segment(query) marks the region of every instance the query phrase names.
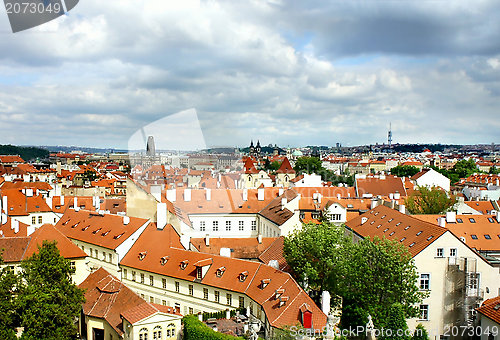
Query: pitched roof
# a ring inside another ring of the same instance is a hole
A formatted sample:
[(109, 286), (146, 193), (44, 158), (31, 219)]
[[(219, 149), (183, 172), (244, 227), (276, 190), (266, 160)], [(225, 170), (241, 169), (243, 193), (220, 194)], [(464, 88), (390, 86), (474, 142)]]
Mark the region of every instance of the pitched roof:
[(30, 213), (41, 212), (50, 212), (51, 210), (41, 195), (36, 195), (28, 197), (19, 189), (0, 189), (0, 196), (8, 196), (8, 216), (25, 216)]
[(423, 169), (411, 177), (411, 180), (416, 180), (426, 174), (430, 169), (426, 168), (424, 169)]
[(294, 190), (303, 197), (312, 197), (316, 193), (320, 193), (324, 197), (336, 197), (339, 195), (344, 198), (348, 197), (352, 197), (352, 198), (356, 197), (356, 192), (354, 187), (294, 187)]
[[(271, 325), (277, 327), (282, 327), (286, 325), (293, 325), (300, 322), (298, 307), (303, 303), (308, 303), (313, 311), (313, 318), (315, 327), (323, 327), (326, 323), (326, 317), (322, 312), (298, 285), (289, 274), (257, 262), (230, 258), (209, 254), (198, 253), (172, 247), (168, 248), (164, 245), (168, 242), (167, 236), (162, 236), (156, 229), (148, 227), (135, 243), (120, 263), (121, 265), (188, 281), (193, 282), (197, 280), (195, 263), (211, 258), (212, 262), (201, 282), (202, 284), (245, 294), (263, 306), (266, 315)], [(285, 289), (285, 294), (291, 298), (284, 306), (279, 307), (279, 300), (275, 300), (274, 293), (276, 289)], [(262, 279), (270, 279), (269, 285), (262, 289), (261, 283)], [(248, 272), (245, 280), (240, 281), (239, 276), (244, 271)], [(216, 272), (220, 267), (225, 269), (222, 276), (217, 276)], [(147, 252), (146, 256), (141, 260), (137, 254)], [(183, 269), (180, 265), (184, 260), (187, 265)], [(168, 255), (168, 261), (161, 261)], [(293, 306), (300, 302), (297, 308)]]
[(278, 173), (291, 174), (295, 174), (295, 170), (293, 170), (293, 169), (288, 159), (288, 158), (285, 157), (279, 168), (276, 172)]
[[(494, 215), (456, 215), (456, 222), (447, 222), (445, 227), (449, 230), (457, 237), (465, 239), (465, 243), (470, 247), (479, 250), (488, 251), (493, 250), (497, 251), (500, 250), (500, 225)], [(415, 218), (437, 225), (439, 218), (446, 218), (446, 215), (414, 215)]]
[(16, 222), (13, 223), (13, 219), (12, 218), (8, 216), (5, 224), (2, 224), (0, 219), (0, 237), (22, 237), (27, 236), (27, 229), (28, 225), (21, 222), (17, 222), (19, 226), (19, 228), (17, 232), (14, 230), (13, 226)]
[[(403, 214), (398, 211), (385, 206), (381, 205), (351, 220), (346, 222), (346, 226), (357, 234), (364, 238), (371, 237), (385, 238), (399, 241), (406, 246), (413, 257), (419, 253), (442, 235), (448, 230), (431, 223)], [(363, 222), (366, 217), (366, 221)]]
[(53, 189), (51, 185), (49, 183), (45, 182), (33, 182), (15, 181), (11, 182), (7, 181), (1, 186), (3, 190), (4, 189), (26, 189), (26, 188), (35, 190), (36, 191), (37, 189), (43, 191), (49, 191)]
[(389, 194), (399, 192), (402, 196), (406, 196), (406, 191), (405, 187), (401, 178), (395, 176), (391, 176), (387, 175), (382, 177), (368, 176), (365, 178), (356, 178), (356, 184), (357, 196), (361, 197), (365, 194), (388, 196)]
[[(134, 323), (143, 319), (160, 311), (157, 305), (151, 304), (145, 301), (115, 277), (101, 267), (96, 271), (90, 274), (78, 287), (85, 289), (85, 296), (86, 302), (82, 305), (84, 314), (90, 316), (106, 320), (111, 327), (122, 336), (123, 333), (121, 316)], [(169, 312), (167, 308), (162, 308), (161, 312)], [(170, 308), (170, 313), (174, 314), (173, 310)]]
[(271, 260), (276, 260), (278, 263), (279, 269), (283, 271), (289, 271), (290, 268), (284, 256), (283, 250), (284, 238), (285, 237), (281, 236), (276, 238), (274, 242), (259, 256), (259, 260), (266, 264), (269, 264)]
[(500, 296), (497, 297), (485, 300), (481, 306), (482, 307), (476, 308), (476, 311), (483, 315), (487, 317), (498, 324), (500, 324)]
[[(57, 223), (56, 226), (66, 237), (101, 246), (110, 249), (115, 249), (127, 239), (149, 220), (132, 217), (125, 217), (109, 214), (101, 214), (94, 212), (83, 210), (76, 211), (72, 209), (68, 209)], [(125, 222), (128, 218), (128, 223)]]
[(20, 156), (16, 155), (0, 155), (0, 163), (25, 163), (25, 162)]
[(5, 238), (0, 238), (0, 249), (3, 259), (5, 263), (17, 262), (21, 262), (28, 247), (31, 238), (27, 237), (9, 237)]
[(259, 172), (255, 167), (253, 162), (251, 158), (249, 157), (246, 158), (244, 165), (244, 170), (246, 174), (255, 174)]
[(491, 214), (491, 211), (496, 209), (493, 205), (492, 201), (465, 201), (464, 203), (470, 207), (484, 215), (489, 214)]
[(52, 199), (52, 211), (58, 213), (63, 214), (69, 209), (74, 207), (76, 197), (76, 204), (81, 210), (85, 210), (94, 211), (95, 209), (93, 205), (93, 197), (89, 196), (64, 196), (64, 198), (60, 196), (54, 196)]

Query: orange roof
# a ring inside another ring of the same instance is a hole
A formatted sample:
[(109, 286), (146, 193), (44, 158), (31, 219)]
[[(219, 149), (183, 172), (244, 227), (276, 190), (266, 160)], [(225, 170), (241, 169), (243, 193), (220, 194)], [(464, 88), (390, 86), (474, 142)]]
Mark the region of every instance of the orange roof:
[[(399, 241), (408, 248), (412, 256), (414, 257), (448, 230), (431, 223), (403, 214), (396, 210), (381, 205), (351, 220), (346, 222), (346, 226), (352, 230), (357, 234), (364, 238), (371, 237), (385, 238)], [(366, 222), (362, 223), (363, 218), (367, 218)]]
[(30, 182), (18, 181), (10, 182), (6, 181), (2, 186), (1, 188), (4, 189), (26, 189), (26, 188), (35, 190), (36, 191), (37, 189), (41, 191), (49, 191), (53, 189), (51, 185), (49, 183), (43, 182)]
[(7, 219), (6, 223), (2, 225), (0, 221), (0, 237), (22, 237), (27, 236), (27, 229), (28, 225), (21, 222), (18, 222), (19, 228), (18, 232), (16, 233), (14, 229), (12, 227), (12, 222), (13, 222), (12, 218), (8, 216)]
[(278, 261), (278, 266), (280, 270), (289, 272), (290, 268), (284, 256), (283, 250), (284, 238), (285, 237), (281, 236), (276, 238), (272, 244), (259, 256), (259, 260), (268, 265), (271, 260), (275, 260)]
[[(125, 217), (109, 214), (101, 214), (94, 212), (84, 210), (76, 211), (72, 209), (68, 209), (57, 223), (56, 226), (66, 237), (101, 246), (110, 249), (115, 249), (127, 239), (149, 220), (132, 217)], [(126, 218), (130, 219), (128, 223), (124, 224)]]
[(177, 314), (169, 307), (160, 309), (157, 305), (148, 303), (141, 298), (118, 279), (101, 267), (96, 271), (91, 274), (78, 286), (85, 290), (85, 302), (82, 307), (85, 315), (103, 319), (121, 336), (123, 333), (121, 316), (134, 323), (158, 312), (169, 312), (172, 314)]
[(16, 155), (0, 155), (0, 163), (25, 163), (25, 162), (20, 156)]
[[(500, 226), (494, 215), (456, 215), (456, 223), (446, 223), (446, 228), (452, 232), (456, 236), (460, 238), (465, 238), (465, 242), (468, 246), (477, 250), (493, 250), (497, 251), (500, 250)], [(447, 216), (445, 215), (414, 215), (415, 218), (437, 225), (439, 218)]]
[[(289, 274), (283, 272), (257, 262), (243, 260), (208, 254), (199, 253), (165, 246), (168, 235), (162, 235), (153, 228), (148, 227), (135, 243), (120, 263), (121, 265), (188, 281), (193, 282), (197, 281), (195, 263), (211, 258), (212, 264), (201, 281), (202, 284), (245, 294), (262, 306), (271, 325), (280, 328), (289, 325), (294, 325), (301, 321), (298, 311), (303, 302), (310, 305), (313, 312), (313, 318), (314, 326), (320, 328), (326, 324), (326, 317), (310, 298), (298, 285)], [(279, 307), (279, 300), (274, 299), (274, 291), (279, 288), (285, 290), (285, 295), (290, 296), (290, 300), (283, 306)], [(260, 287), (262, 279), (271, 279), (269, 285), (264, 288)], [(239, 280), (239, 276), (244, 271), (249, 272), (244, 281)], [(220, 268), (225, 268), (223, 275), (219, 277), (215, 272)], [(141, 261), (138, 255), (147, 251), (146, 257)], [(187, 264), (183, 269), (180, 265), (182, 261)], [(168, 261), (162, 261), (167, 255)]]
[(262, 238), (262, 243), (259, 243), (257, 238), (209, 238), (209, 246), (206, 247), (205, 238), (192, 238), (191, 242), (199, 252), (205, 253), (219, 255), (221, 248), (227, 248), (231, 249), (231, 258), (248, 259), (255, 259), (274, 242), (276, 238)]
[(294, 187), (293, 189), (299, 194), (303, 197), (312, 197), (314, 193), (319, 193), (325, 197), (337, 197), (338, 193), (342, 197), (356, 197), (356, 193), (354, 187)]
[(64, 214), (67, 210), (74, 207), (74, 201), (75, 197), (76, 197), (77, 201), (77, 207), (83, 210), (87, 210), (94, 211), (95, 209), (93, 205), (93, 197), (89, 196), (69, 196), (64, 196), (64, 204), (61, 204), (62, 200), (62, 196), (54, 196), (52, 203), (52, 211), (58, 213)]
[(394, 193), (399, 192), (402, 196), (406, 196), (406, 191), (405, 187), (401, 178), (394, 176), (388, 175), (382, 178), (372, 176), (368, 176), (365, 178), (356, 178), (357, 196), (361, 197), (365, 194), (380, 195), (385, 196), (389, 196), (390, 193)]
[(279, 173), (291, 174), (295, 174), (295, 170), (293, 170), (293, 169), (288, 159), (288, 158), (285, 157), (279, 168), (276, 172)]
[(246, 174), (255, 174), (259, 172), (255, 167), (253, 162), (251, 158), (249, 157), (248, 157), (245, 162), (244, 165), (244, 169)]
[(497, 297), (485, 300), (479, 308), (476, 308), (476, 311), (500, 325), (500, 296), (497, 296)]
[(25, 216), (31, 213), (40, 212), (50, 212), (51, 210), (41, 195), (37, 195), (29, 197), (22, 193), (21, 189), (0, 189), (0, 196), (7, 196), (8, 200), (8, 216)]
[(464, 203), (470, 207), (481, 213), (485, 215), (487, 214), (491, 214), (491, 211), (496, 209), (493, 205), (492, 201), (465, 201)]

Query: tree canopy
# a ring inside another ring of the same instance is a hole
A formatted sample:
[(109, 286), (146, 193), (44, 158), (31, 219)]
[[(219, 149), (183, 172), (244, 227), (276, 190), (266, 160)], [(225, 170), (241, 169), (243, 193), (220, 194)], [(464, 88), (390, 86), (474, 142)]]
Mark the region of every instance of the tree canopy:
[(74, 339), (77, 332), (75, 321), (81, 310), (81, 305), (84, 301), (84, 292), (71, 281), (71, 275), (74, 271), (71, 266), (70, 262), (61, 256), (55, 242), (44, 242), (37, 252), (21, 264), (23, 270), (21, 274), (22, 279), (18, 291), (17, 303), (19, 308), (20, 324), (24, 328), (23, 339)]
[[(16, 339), (14, 330), (15, 326), (16, 310), (15, 305), (14, 292), (17, 282), (17, 277), (9, 267), (5, 267), (0, 270), (0, 339)], [(0, 252), (0, 265), (3, 265), (3, 259)]]
[(390, 170), (391, 174), (396, 176), (399, 177), (410, 177), (416, 174), (420, 171), (417, 167), (409, 165), (399, 165), (395, 167), (394, 167)]
[(306, 157), (300, 157), (296, 160), (294, 168), (297, 174), (302, 173), (312, 174), (313, 173), (318, 174), (326, 169), (322, 168), (322, 163), (320, 159), (316, 157), (310, 157), (304, 156)]
[(417, 188), (406, 200), (405, 203), (408, 210), (411, 214), (440, 214), (446, 212), (458, 202), (454, 196), (449, 197), (447, 193), (438, 187), (434, 187), (430, 188), (426, 186), (422, 186)]

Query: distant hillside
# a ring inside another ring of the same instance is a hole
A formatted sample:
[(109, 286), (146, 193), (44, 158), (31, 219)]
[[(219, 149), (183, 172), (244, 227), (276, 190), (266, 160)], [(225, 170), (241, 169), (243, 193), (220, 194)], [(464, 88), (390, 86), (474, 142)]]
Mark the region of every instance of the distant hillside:
[(23, 160), (28, 161), (39, 159), (45, 159), (49, 157), (49, 152), (48, 150), (36, 147), (24, 147), (9, 145), (0, 145), (0, 155), (19, 155)]

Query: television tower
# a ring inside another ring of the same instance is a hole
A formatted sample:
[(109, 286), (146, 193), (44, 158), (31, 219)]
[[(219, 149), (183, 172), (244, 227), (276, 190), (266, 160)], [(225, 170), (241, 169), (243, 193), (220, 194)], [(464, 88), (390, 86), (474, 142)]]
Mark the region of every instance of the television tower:
[(392, 146), (392, 127), (390, 122), (390, 125), (388, 133), (388, 145), (390, 149)]

